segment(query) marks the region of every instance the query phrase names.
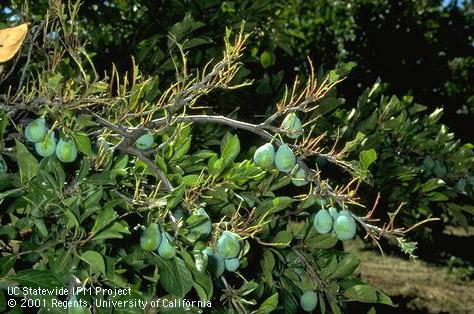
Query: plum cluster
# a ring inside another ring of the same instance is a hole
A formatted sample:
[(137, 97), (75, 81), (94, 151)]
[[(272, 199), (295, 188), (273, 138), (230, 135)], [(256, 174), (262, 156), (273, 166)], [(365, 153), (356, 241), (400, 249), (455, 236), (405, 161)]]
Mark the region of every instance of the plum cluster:
[(356, 233), (356, 225), (355, 221), (350, 212), (346, 210), (341, 210), (339, 213), (335, 207), (330, 207), (327, 211), (325, 208), (321, 209), (315, 214), (313, 222), (313, 226), (316, 231), (321, 234), (325, 234), (334, 231), (338, 239), (342, 241), (353, 239)]
[(171, 235), (165, 231), (162, 231), (160, 227), (156, 223), (152, 223), (147, 227), (145, 228), (140, 239), (140, 244), (141, 248), (145, 251), (152, 251), (157, 250), (159, 256), (165, 259), (169, 259), (173, 258), (176, 254), (176, 248), (172, 244), (173, 239)]
[(241, 240), (239, 236), (235, 233), (228, 231), (224, 231), (219, 238), (217, 242), (216, 250), (214, 251), (208, 247), (202, 251), (207, 255), (208, 259), (208, 268), (210, 272), (215, 278), (219, 278), (224, 272), (226, 270), (230, 272), (234, 272), (240, 267), (240, 262), (239, 255), (241, 251)]
[[(275, 153), (275, 147), (270, 143), (266, 143), (258, 148), (255, 152), (253, 158), (256, 165), (264, 169), (271, 169), (275, 166), (280, 171), (286, 173), (290, 173), (292, 182), (296, 186), (303, 186), (308, 183), (305, 172), (297, 163), (296, 156), (288, 144), (281, 144)], [(280, 128), (285, 131), (287, 136), (294, 139), (299, 137), (302, 133), (302, 123), (295, 113), (290, 113), (285, 118), (282, 123)]]
[(54, 131), (47, 128), (46, 121), (42, 116), (28, 124), (25, 130), (25, 136), (28, 141), (34, 143), (35, 151), (42, 157), (51, 157), (54, 153), (61, 162), (68, 163), (73, 162), (77, 157), (77, 147), (72, 139), (61, 138), (57, 142)]

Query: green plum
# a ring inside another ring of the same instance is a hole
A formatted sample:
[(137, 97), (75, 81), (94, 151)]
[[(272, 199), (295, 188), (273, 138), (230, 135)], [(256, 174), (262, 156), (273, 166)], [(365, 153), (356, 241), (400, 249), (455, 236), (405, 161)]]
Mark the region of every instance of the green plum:
[(353, 218), (352, 217), (351, 213), (347, 210), (341, 210), (338, 215), (338, 216), (341, 215), (345, 215), (349, 217), (349, 218)]
[(139, 137), (135, 142), (135, 146), (139, 149), (146, 150), (151, 148), (154, 143), (154, 137), (152, 133), (149, 132)]
[(328, 210), (329, 214), (330, 214), (334, 221), (336, 220), (339, 214), (336, 208), (334, 207), (330, 207)]
[(342, 213), (344, 211), (341, 211), (334, 224), (334, 230), (339, 240), (344, 241), (352, 239), (355, 236), (356, 232), (356, 225), (354, 220), (350, 215)]
[(159, 245), (158, 249), (158, 253), (161, 257), (165, 259), (169, 259), (173, 258), (176, 254), (176, 248), (172, 246), (171, 241), (172, 241), (172, 237), (167, 232), (163, 232), (161, 235), (161, 242)]
[(28, 141), (36, 143), (40, 142), (45, 138), (47, 131), (46, 123), (45, 118), (41, 117), (29, 123), (25, 131), (25, 136)]
[(227, 271), (234, 272), (237, 270), (240, 265), (240, 260), (237, 258), (233, 258), (229, 259), (225, 259), (225, 266), (227, 270)]
[(321, 234), (325, 234), (330, 232), (333, 226), (333, 220), (331, 216), (327, 210), (324, 209), (320, 209), (316, 214), (314, 218), (313, 225), (316, 231)]
[(300, 300), (300, 304), (303, 310), (307, 312), (311, 312), (312, 311), (316, 308), (318, 301), (318, 296), (316, 292), (312, 291), (307, 291), (301, 296)]
[(46, 136), (43, 141), (36, 143), (35, 144), (35, 149), (38, 154), (43, 157), (47, 157), (51, 156), (55, 153), (56, 149), (57, 146), (56, 141), (54, 134), (54, 132), (50, 131), (49, 136)]
[(289, 133), (285, 134), (290, 138), (295, 139), (302, 135), (302, 122), (294, 112), (290, 112), (284, 119), (281, 125), (281, 129), (285, 130), (285, 131)]
[(269, 169), (273, 166), (275, 157), (275, 150), (272, 144), (268, 143), (266, 143), (258, 148), (255, 152), (253, 158), (256, 165), (260, 167), (265, 169)]
[(205, 240), (209, 236), (212, 231), (212, 223), (206, 211), (202, 208), (198, 208), (186, 221), (186, 224), (190, 226), (190, 232), (188, 236), (192, 240)]
[(292, 179), (291, 177), (292, 183), (296, 186), (303, 186), (309, 183), (306, 180), (306, 176), (305, 172), (301, 167), (297, 166), (292, 172)]
[(213, 277), (218, 278), (224, 273), (225, 267), (225, 261), (223, 257), (219, 254), (218, 253), (214, 253), (211, 248), (207, 248), (202, 251), (208, 256), (208, 268), (210, 273)]
[(58, 159), (62, 162), (67, 163), (73, 162), (76, 159), (77, 155), (77, 149), (75, 144), (73, 140), (71, 139), (63, 139), (61, 138), (58, 142), (56, 146), (56, 155)]
[(161, 233), (159, 229), (159, 226), (155, 223), (151, 223), (143, 232), (141, 236), (140, 241), (141, 248), (145, 251), (151, 251), (156, 250), (161, 242)]
[(233, 258), (237, 257), (240, 251), (240, 237), (236, 234), (232, 232), (228, 231), (224, 231), (220, 237), (217, 242), (217, 251), (222, 257), (227, 258)]
[(292, 171), (296, 163), (296, 158), (293, 152), (290, 147), (286, 144), (281, 144), (277, 151), (275, 155), (275, 164), (277, 168), (279, 171), (288, 173)]

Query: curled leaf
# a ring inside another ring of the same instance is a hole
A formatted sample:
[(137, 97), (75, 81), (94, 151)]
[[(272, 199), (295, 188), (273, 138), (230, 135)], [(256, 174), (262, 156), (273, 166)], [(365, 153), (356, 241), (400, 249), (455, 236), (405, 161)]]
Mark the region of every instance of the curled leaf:
[(0, 30), (0, 62), (5, 62), (13, 58), (13, 56), (17, 53), (23, 42), (26, 36), (28, 30), (27, 23), (22, 24), (14, 27), (5, 28)]

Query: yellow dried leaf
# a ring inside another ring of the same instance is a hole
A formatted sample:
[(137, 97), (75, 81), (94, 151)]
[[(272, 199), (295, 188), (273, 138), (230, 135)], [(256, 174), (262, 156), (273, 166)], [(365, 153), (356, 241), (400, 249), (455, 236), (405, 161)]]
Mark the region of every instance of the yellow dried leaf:
[(2, 29), (0, 29), (0, 62), (5, 62), (11, 59), (18, 51), (26, 36), (28, 29), (27, 23), (25, 23), (20, 25), (13, 27)]

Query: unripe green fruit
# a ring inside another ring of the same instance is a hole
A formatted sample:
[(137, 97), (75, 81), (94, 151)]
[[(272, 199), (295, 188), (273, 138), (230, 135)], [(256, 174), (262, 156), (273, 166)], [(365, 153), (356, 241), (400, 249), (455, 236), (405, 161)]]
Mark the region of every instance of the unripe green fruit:
[(212, 231), (212, 223), (207, 213), (203, 208), (198, 208), (194, 214), (189, 217), (186, 221), (187, 224), (193, 224), (193, 221), (201, 221), (196, 225), (191, 227), (189, 236), (194, 239), (199, 239), (204, 240), (209, 236)]
[(56, 147), (56, 155), (58, 159), (62, 162), (67, 163), (72, 162), (76, 159), (77, 155), (77, 149), (75, 144), (73, 140), (66, 140), (60, 139), (57, 144)]
[(271, 168), (273, 166), (275, 158), (275, 150), (272, 144), (268, 143), (266, 143), (258, 148), (255, 152), (253, 158), (256, 165), (262, 168), (267, 169)]
[(39, 118), (29, 123), (25, 131), (25, 136), (28, 141), (36, 143), (40, 142), (44, 139), (47, 132), (46, 122), (44, 118)]
[(344, 211), (341, 211), (334, 224), (334, 230), (339, 240), (344, 241), (352, 239), (355, 236), (356, 232), (356, 225), (354, 219), (350, 216), (346, 214), (342, 213)]
[(71, 306), (68, 307), (67, 312), (69, 314), (90, 314), (91, 312), (89, 308), (87, 307), (81, 306), (76, 297), (76, 295), (72, 295), (69, 301), (71, 305)]
[(237, 257), (240, 251), (240, 239), (238, 235), (234, 233), (228, 231), (224, 231), (220, 237), (217, 242), (217, 251), (222, 257), (227, 258), (233, 258)]
[(334, 207), (330, 207), (328, 210), (329, 213), (333, 219), (335, 221), (339, 215), (339, 214), (336, 208)]
[(154, 143), (154, 137), (152, 133), (146, 133), (138, 138), (135, 142), (135, 146), (139, 149), (146, 150), (151, 148)]
[(140, 241), (141, 248), (145, 251), (151, 251), (156, 250), (161, 242), (161, 234), (158, 225), (155, 223), (151, 223), (143, 232), (141, 236)]
[(291, 177), (292, 183), (296, 186), (303, 186), (309, 183), (305, 180), (306, 175), (304, 170), (298, 166), (292, 172), (292, 179)]
[(206, 254), (208, 257), (214, 254), (211, 248), (207, 247), (201, 251)]
[(158, 249), (158, 253), (161, 257), (165, 259), (169, 259), (173, 258), (176, 254), (176, 248), (171, 245), (170, 240), (172, 239), (170, 235), (166, 232), (161, 233), (161, 242), (159, 245)]
[(221, 255), (217, 253), (213, 253), (213, 251), (209, 248), (207, 248), (202, 251), (208, 256), (208, 268), (210, 273), (213, 277), (218, 278), (224, 273), (225, 267), (225, 263), (224, 259)]
[(35, 144), (35, 149), (38, 154), (43, 157), (47, 157), (51, 156), (55, 153), (56, 149), (56, 140), (54, 134), (51, 130), (49, 136), (46, 136), (43, 141), (36, 143)]
[(290, 133), (286, 134), (289, 138), (297, 139), (302, 133), (302, 122), (294, 112), (292, 112), (286, 116), (281, 125), (281, 128)]
[(327, 210), (324, 209), (320, 209), (316, 214), (314, 218), (313, 225), (316, 231), (321, 234), (325, 234), (330, 232), (333, 226), (333, 220), (331, 216)]
[(287, 173), (292, 171), (296, 163), (296, 158), (293, 152), (287, 144), (282, 144), (278, 149), (275, 155), (275, 164), (278, 170)]
[(316, 292), (312, 291), (308, 291), (303, 294), (300, 299), (300, 304), (303, 310), (309, 312), (313, 311), (316, 307), (318, 302), (318, 296)]
[(351, 213), (347, 210), (341, 210), (338, 215), (338, 216), (341, 215), (345, 215), (350, 218), (352, 218)]
[(226, 271), (234, 272), (237, 270), (240, 265), (240, 260), (237, 258), (232, 258), (230, 259), (226, 259), (225, 262), (225, 268), (228, 270)]
[(336, 271), (334, 272), (333, 277), (336, 278), (345, 278), (352, 274), (358, 266), (360, 262), (360, 260), (354, 254), (350, 253), (348, 253), (341, 259), (337, 265)]

